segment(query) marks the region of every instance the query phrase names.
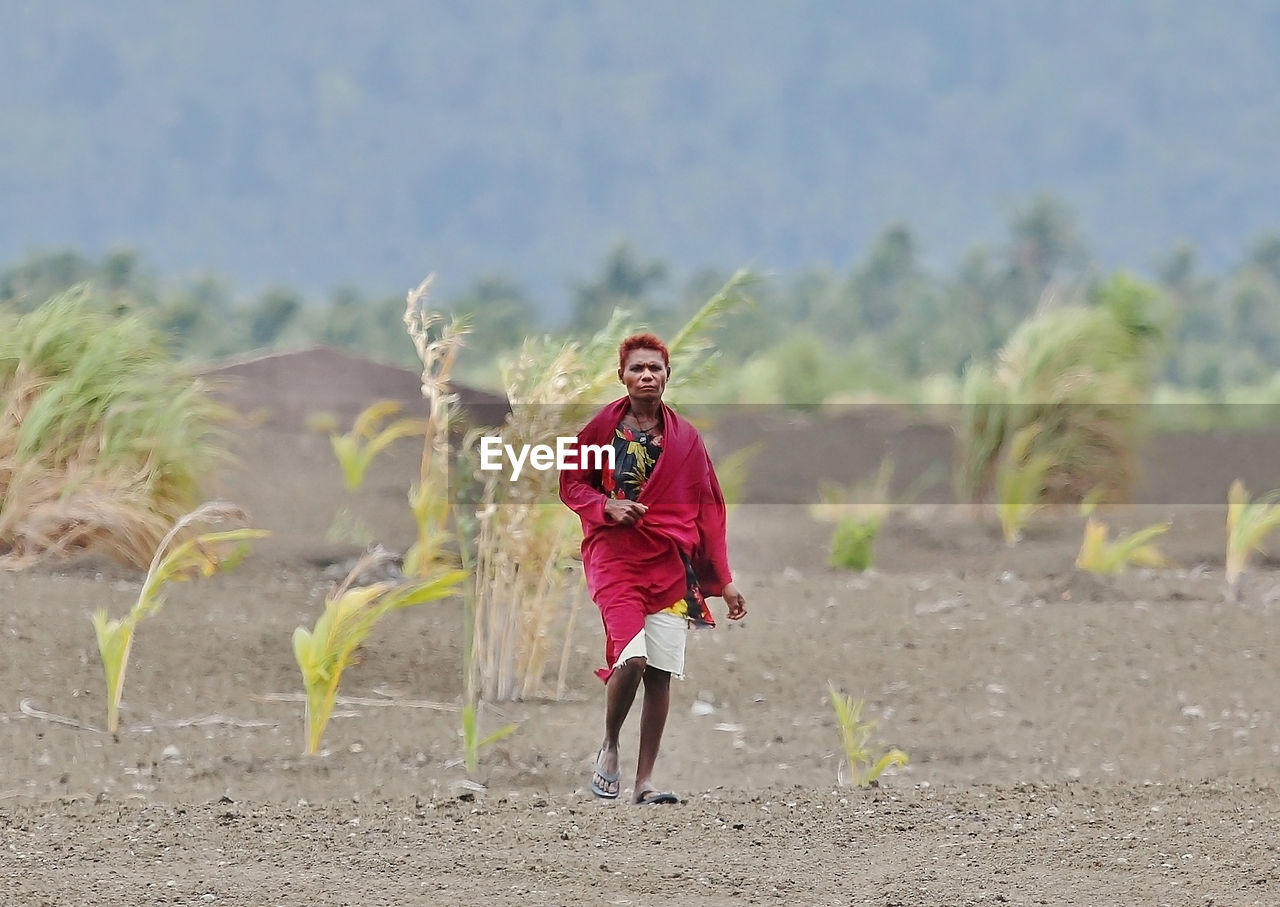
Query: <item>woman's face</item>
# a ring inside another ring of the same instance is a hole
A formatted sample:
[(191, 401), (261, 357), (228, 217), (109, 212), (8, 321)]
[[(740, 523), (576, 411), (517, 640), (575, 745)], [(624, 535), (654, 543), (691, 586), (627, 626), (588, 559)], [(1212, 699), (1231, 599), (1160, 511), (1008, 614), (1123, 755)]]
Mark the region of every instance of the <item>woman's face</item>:
[(640, 348), (629, 353), (619, 374), (621, 380), (625, 387), (629, 397), (638, 401), (655, 401), (661, 399), (668, 379), (668, 369), (660, 352), (654, 350)]

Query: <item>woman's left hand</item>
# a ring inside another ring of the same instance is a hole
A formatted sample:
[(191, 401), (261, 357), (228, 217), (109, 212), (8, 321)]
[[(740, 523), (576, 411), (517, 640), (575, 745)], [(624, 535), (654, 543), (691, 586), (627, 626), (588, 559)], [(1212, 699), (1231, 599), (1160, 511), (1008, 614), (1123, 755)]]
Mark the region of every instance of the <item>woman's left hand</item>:
[(723, 594), (723, 598), (728, 606), (728, 618), (732, 620), (738, 620), (745, 616), (747, 612), (746, 606), (744, 598), (737, 588), (735, 584), (731, 582), (724, 587)]

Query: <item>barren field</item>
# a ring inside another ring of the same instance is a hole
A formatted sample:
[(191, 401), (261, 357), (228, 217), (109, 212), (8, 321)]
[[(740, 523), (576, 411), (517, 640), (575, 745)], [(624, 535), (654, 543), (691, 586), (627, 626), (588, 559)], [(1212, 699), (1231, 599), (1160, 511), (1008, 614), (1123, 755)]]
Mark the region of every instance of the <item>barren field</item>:
[[(571, 642), (566, 697), (487, 708), (485, 727), (516, 721), (518, 731), (484, 753), (479, 775), (469, 782), (459, 762), (460, 606), (451, 601), (390, 616), (375, 632), (341, 690), (360, 702), (339, 707), (319, 757), (303, 758), (301, 688), (289, 641), (294, 626), (313, 623), (333, 570), (354, 549), (325, 539), (338, 508), (350, 508), (390, 547), (403, 547), (411, 531), (404, 497), (417, 451), (398, 448), (357, 495), (345, 492), (325, 437), (269, 423), (238, 438), (238, 457), (211, 490), (246, 506), (273, 533), (237, 571), (174, 589), (166, 609), (137, 630), (119, 735), (103, 735), (103, 682), (88, 613), (100, 605), (122, 612), (137, 594), (139, 575), (86, 557), (0, 578), (0, 903), (19, 905), (737, 904), (894, 905), (1272, 905), (1280, 903), (1280, 612), (1280, 573), (1262, 560), (1239, 603), (1225, 600), (1221, 569), (1225, 487), (1242, 469), (1255, 491), (1280, 486), (1280, 433), (1150, 440), (1139, 505), (1104, 515), (1118, 529), (1172, 518), (1164, 546), (1178, 567), (1099, 578), (1074, 570), (1082, 520), (1072, 512), (1042, 517), (1016, 549), (1004, 546), (991, 516), (924, 492), (885, 526), (876, 570), (861, 576), (825, 567), (827, 527), (812, 521), (797, 500), (822, 474), (845, 480), (892, 452), (905, 469), (950, 468), (945, 432), (854, 413), (842, 420), (800, 419), (759, 454), (746, 500), (732, 515), (731, 552), (751, 614), (741, 623), (691, 635), (688, 679), (678, 683), (659, 773), (682, 802), (657, 808), (596, 801), (586, 787), (601, 732), (600, 625), (590, 604), (581, 610)], [(912, 761), (867, 791), (838, 784), (839, 742), (826, 691), (829, 680), (864, 700), (880, 745), (905, 749)], [(751, 425), (726, 425), (711, 437), (723, 446), (759, 432)], [(634, 763), (634, 716), (623, 775)]]

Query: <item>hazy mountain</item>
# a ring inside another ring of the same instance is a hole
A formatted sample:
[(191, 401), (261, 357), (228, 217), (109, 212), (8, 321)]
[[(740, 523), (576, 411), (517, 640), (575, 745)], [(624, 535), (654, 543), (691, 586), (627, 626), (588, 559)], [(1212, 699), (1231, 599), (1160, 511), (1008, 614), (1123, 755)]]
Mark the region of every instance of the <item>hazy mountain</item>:
[(296, 0), (195, 2), (5, 0), (0, 5), (0, 263), (36, 250), (70, 245), (91, 253), (127, 244), (174, 273), (208, 268), (248, 284), (280, 282), (316, 291), (346, 281), (399, 292), (434, 268), (446, 288), (462, 286), (483, 272), (505, 272), (557, 307), (567, 282), (591, 273), (612, 243), (622, 238), (681, 273), (700, 266), (788, 269), (825, 262), (843, 270), (892, 221), (911, 224), (927, 259), (945, 264), (976, 242), (998, 236), (1007, 210), (1045, 189), (1078, 210), (1083, 231), (1102, 261), (1144, 265), (1183, 237), (1198, 245), (1209, 265), (1228, 263), (1261, 230), (1280, 227), (1280, 4), (1259, 0), (1212, 4), (1191, 0), (879, 0), (651, 0), (632, 2), (374, 0), (363, 4)]

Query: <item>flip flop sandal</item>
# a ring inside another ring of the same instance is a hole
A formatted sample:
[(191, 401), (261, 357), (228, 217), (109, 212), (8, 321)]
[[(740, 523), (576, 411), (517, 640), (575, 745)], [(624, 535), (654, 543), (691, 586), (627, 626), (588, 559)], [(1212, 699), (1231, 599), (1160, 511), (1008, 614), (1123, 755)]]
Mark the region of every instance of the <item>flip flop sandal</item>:
[[(612, 773), (607, 772), (600, 766), (600, 759), (603, 753), (602, 749), (597, 757), (589, 787), (591, 791), (597, 798), (610, 800), (618, 798), (620, 789), (620, 771)], [(597, 776), (609, 785), (615, 785), (615, 789), (611, 790), (597, 782)]]
[(678, 798), (673, 792), (662, 792), (650, 791), (636, 801), (636, 805), (675, 804), (679, 802)]

